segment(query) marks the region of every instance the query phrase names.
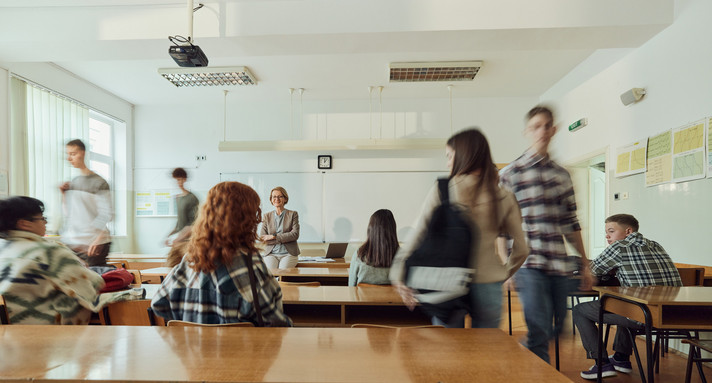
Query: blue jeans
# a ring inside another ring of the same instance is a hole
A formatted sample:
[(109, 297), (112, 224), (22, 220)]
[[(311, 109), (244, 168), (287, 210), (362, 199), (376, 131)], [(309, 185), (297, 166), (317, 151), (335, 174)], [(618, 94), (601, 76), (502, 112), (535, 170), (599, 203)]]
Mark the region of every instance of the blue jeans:
[[(471, 284), (470, 287), (469, 300), (471, 306), (472, 328), (498, 328), (501, 320), (502, 304), (502, 282), (493, 282), (495, 283)], [(431, 320), (434, 325), (442, 325), (449, 328), (464, 328), (464, 318), (467, 313), (463, 311), (453, 313), (450, 319), (446, 322), (434, 317)]]
[(551, 276), (537, 269), (520, 268), (515, 275), (515, 282), (520, 301), (522, 305), (528, 330), (526, 347), (546, 362), (550, 361), (548, 352), (549, 342), (562, 328), (566, 315), (568, 294), (574, 286), (575, 281), (565, 276)]

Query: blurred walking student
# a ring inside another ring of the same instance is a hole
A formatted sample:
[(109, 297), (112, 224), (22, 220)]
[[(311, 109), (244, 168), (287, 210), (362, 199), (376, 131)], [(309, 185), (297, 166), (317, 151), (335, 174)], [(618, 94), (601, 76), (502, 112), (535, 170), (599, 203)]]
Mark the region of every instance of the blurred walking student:
[[(467, 129), (456, 134), (449, 139), (446, 147), (447, 165), (450, 171), (449, 190), (450, 201), (463, 207), (477, 227), (473, 227), (473, 231), (478, 230), (480, 239), (479, 245), (471, 249), (471, 263), (476, 270), (473, 282), (470, 286), (469, 300), (473, 327), (486, 328), (498, 328), (502, 310), (502, 283), (513, 275), (526, 258), (528, 251), (522, 227), (522, 222), (519, 207), (513, 194), (499, 188), (497, 180), (497, 170), (492, 160), (489, 145), (484, 135), (477, 129)], [(404, 269), (405, 261), (423, 240), (432, 212), (441, 204), (437, 184), (429, 192), (411, 238), (400, 248), (391, 267), (390, 278), (408, 306), (414, 305), (413, 291), (404, 285)], [(514, 239), (512, 252), (504, 265), (497, 251), (496, 239), (500, 233), (506, 233)], [(446, 323), (434, 318), (432, 323), (445, 325), (449, 327), (464, 327), (464, 313), (454, 313)]]
[(567, 256), (564, 239), (571, 244), (581, 256), (581, 289), (590, 289), (592, 278), (582, 241), (581, 230), (576, 214), (576, 206), (573, 186), (569, 173), (549, 157), (548, 149), (552, 138), (556, 132), (553, 113), (548, 107), (536, 106), (527, 113), (525, 133), (531, 142), (531, 147), (522, 155), (502, 170), (500, 175), (502, 187), (514, 192), (522, 212), (523, 226), (528, 238), (530, 254), (516, 275), (515, 280), (524, 311), (525, 319), (528, 329), (527, 347), (544, 361), (549, 362), (549, 341), (561, 328), (566, 315), (566, 299), (571, 287), (570, 277), (579, 264), (576, 258)]
[(348, 285), (355, 286), (361, 283), (384, 285), (389, 285), (390, 281), (388, 275), (394, 257), (399, 247), (396, 229), (396, 223), (393, 215), (391, 211), (387, 209), (381, 209), (374, 212), (370, 218), (367, 233), (367, 240), (356, 252), (352, 257), (350, 263)]
[(165, 242), (166, 246), (170, 246), (177, 242), (187, 241), (190, 235), (191, 226), (195, 220), (198, 212), (199, 200), (194, 194), (185, 188), (185, 184), (188, 178), (186, 170), (182, 168), (177, 168), (173, 170), (172, 175), (182, 193), (176, 196), (177, 222), (173, 230), (169, 233)]
[(112, 198), (109, 185), (102, 177), (88, 169), (85, 163), (86, 146), (81, 140), (76, 139), (66, 143), (67, 160), (75, 168), (79, 169), (81, 174), (70, 181), (59, 186), (63, 196), (64, 218), (61, 233), (61, 240), (90, 266), (106, 266), (106, 258), (109, 253), (111, 242), (111, 236), (107, 225), (113, 218)]

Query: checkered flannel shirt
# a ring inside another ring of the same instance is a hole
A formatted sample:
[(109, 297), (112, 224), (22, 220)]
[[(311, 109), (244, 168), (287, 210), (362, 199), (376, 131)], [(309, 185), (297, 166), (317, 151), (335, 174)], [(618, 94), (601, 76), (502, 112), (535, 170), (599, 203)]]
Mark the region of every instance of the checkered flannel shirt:
[(530, 249), (530, 253), (522, 268), (539, 269), (551, 275), (569, 275), (577, 266), (567, 255), (563, 235), (581, 230), (576, 214), (576, 205), (573, 186), (569, 173), (547, 156), (542, 156), (531, 150), (525, 153), (501, 171), (500, 180), (502, 186), (513, 192), (519, 204), (523, 219), (523, 229), (526, 234)]
[[(180, 320), (208, 324), (216, 324), (240, 322), (251, 322), (256, 325), (258, 324), (250, 282), (248, 269), (242, 255), (237, 255), (230, 266), (221, 265), (215, 270), (209, 273), (198, 272), (190, 267), (186, 257), (167, 275), (161, 287), (152, 300), (152, 308), (156, 314), (168, 320)], [(282, 292), (277, 282), (263, 262), (259, 253), (251, 256), (261, 312), (266, 327), (292, 326), (292, 321), (284, 314), (282, 306)]]
[(657, 285), (668, 286), (683, 286), (676, 267), (664, 248), (656, 242), (646, 239), (638, 232), (634, 232), (622, 240), (617, 241), (610, 245), (596, 258), (591, 263), (592, 273), (597, 276), (604, 275), (612, 270), (617, 269), (616, 275), (622, 286), (653, 286)]

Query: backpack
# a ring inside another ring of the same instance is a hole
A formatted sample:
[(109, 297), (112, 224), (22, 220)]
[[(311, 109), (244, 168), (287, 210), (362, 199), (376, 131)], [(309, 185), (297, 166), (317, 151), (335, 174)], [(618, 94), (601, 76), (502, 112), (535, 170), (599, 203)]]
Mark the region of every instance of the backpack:
[(415, 298), (419, 301), (421, 309), (429, 315), (446, 321), (454, 311), (465, 309), (469, 312), (469, 287), (475, 271), (470, 263), (472, 249), (479, 244), (479, 231), (475, 223), (458, 207), (449, 203), (448, 178), (439, 178), (438, 185), (441, 203), (433, 212), (423, 240), (405, 262), (405, 284), (415, 291)]

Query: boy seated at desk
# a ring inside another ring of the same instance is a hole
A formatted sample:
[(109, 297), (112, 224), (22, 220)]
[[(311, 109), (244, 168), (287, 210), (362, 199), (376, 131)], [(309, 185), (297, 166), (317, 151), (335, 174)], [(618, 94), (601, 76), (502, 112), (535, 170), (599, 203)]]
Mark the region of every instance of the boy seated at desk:
[[(683, 286), (676, 267), (664, 248), (656, 242), (646, 239), (638, 231), (639, 225), (636, 218), (628, 214), (617, 214), (607, 218), (605, 222), (606, 239), (609, 245), (599, 256), (590, 262), (592, 274), (598, 277), (606, 275), (613, 269), (617, 269), (616, 276), (622, 286)], [(630, 361), (633, 346), (627, 328), (640, 329), (644, 326), (638, 322), (613, 313), (604, 313), (604, 323), (617, 326), (613, 347), (615, 354), (606, 357), (601, 368), (603, 377), (615, 376), (617, 371), (629, 373), (633, 370)], [(598, 331), (596, 325), (599, 316), (600, 300), (577, 304), (573, 309), (573, 317), (588, 358), (596, 360), (598, 353)], [(597, 379), (597, 362), (589, 370), (580, 372), (584, 379)]]
[(192, 234), (185, 255), (166, 277), (151, 303), (154, 312), (167, 320), (180, 320), (205, 324), (216, 324), (245, 322), (272, 327), (293, 325), (290, 318), (284, 314), (282, 306), (282, 293), (278, 283), (267, 268), (255, 246), (256, 231), (261, 218), (260, 199), (256, 192), (248, 186), (237, 182), (222, 182), (211, 188), (192, 229)]
[(98, 301), (99, 291), (104, 285), (104, 281), (100, 275), (84, 267), (79, 258), (70, 250), (64, 246), (44, 239), (47, 221), (43, 214), (45, 205), (35, 198), (20, 196), (0, 200), (0, 293), (5, 299), (10, 324), (88, 324), (92, 312), (99, 309)]

